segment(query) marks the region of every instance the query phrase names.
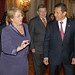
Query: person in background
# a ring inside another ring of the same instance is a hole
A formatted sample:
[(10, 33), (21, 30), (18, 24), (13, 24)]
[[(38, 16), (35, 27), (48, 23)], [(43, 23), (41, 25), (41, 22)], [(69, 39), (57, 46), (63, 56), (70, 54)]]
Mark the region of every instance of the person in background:
[(7, 11), (5, 12), (4, 13), (1, 21), (0, 30), (0, 54), (1, 52), (1, 33), (3, 28), (9, 24), (8, 21), (7, 15)]
[(53, 13), (50, 13), (49, 16), (51, 19), (51, 20), (55, 20), (55, 17)]
[(31, 43), (30, 48), (32, 52), (32, 55), (35, 72), (35, 75), (43, 75), (44, 71), (45, 71), (46, 67), (43, 62), (43, 45), (45, 33), (47, 23), (50, 21), (50, 18), (46, 16), (47, 12), (45, 5), (41, 4), (38, 6), (37, 14), (39, 15), (33, 18), (29, 21), (29, 30), (31, 38)]
[(67, 12), (67, 8), (65, 4), (64, 3), (60, 3), (56, 5), (55, 6), (55, 14), (56, 20), (49, 23), (48, 23), (45, 36), (44, 45), (44, 59), (43, 61), (45, 65), (48, 65), (49, 63), (50, 71), (50, 75), (61, 75), (59, 74), (61, 66), (63, 66), (64, 72), (65, 75), (75, 75), (74, 73), (75, 69), (74, 64), (75, 66), (75, 21), (73, 21), (66, 17)]
[(2, 19), (1, 24), (4, 28), (6, 26), (9, 24), (8, 21), (7, 15), (7, 11), (5, 12), (4, 13)]
[(1, 51), (0, 62), (0, 75), (28, 75), (28, 54), (30, 39), (30, 37), (27, 24), (22, 23), (23, 18), (23, 14), (21, 9), (14, 7), (13, 7), (7, 10), (8, 21), (10, 22), (10, 24), (2, 29), (1, 39), (2, 53)]

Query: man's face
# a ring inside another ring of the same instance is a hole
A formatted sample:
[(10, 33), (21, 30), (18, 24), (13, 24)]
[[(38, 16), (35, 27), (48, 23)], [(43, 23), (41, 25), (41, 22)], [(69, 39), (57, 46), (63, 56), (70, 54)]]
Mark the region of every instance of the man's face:
[(62, 12), (61, 9), (61, 7), (56, 7), (55, 10), (55, 16), (57, 21), (59, 21), (60, 19), (60, 21), (64, 19), (66, 15), (66, 12)]
[(39, 8), (39, 11), (38, 9), (37, 13), (41, 18), (45, 18), (47, 13), (47, 12), (46, 8)]

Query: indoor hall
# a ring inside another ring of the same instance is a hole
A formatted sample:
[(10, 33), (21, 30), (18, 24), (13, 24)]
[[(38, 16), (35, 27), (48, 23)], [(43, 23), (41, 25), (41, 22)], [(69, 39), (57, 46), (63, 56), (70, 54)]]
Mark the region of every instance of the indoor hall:
[[(67, 6), (67, 17), (72, 19), (75, 20), (75, 7), (74, 9), (75, 5), (75, 0), (23, 0), (25, 1), (21, 0), (0, 0), (0, 34), (1, 32), (1, 31), (4, 26), (2, 26), (1, 22), (2, 24), (2, 18), (4, 14), (4, 12), (6, 12), (9, 8), (14, 7), (18, 7), (22, 9), (23, 9), (24, 15), (24, 17), (23, 22), (29, 25), (29, 20), (36, 16), (37, 16), (37, 9), (38, 5), (43, 4), (47, 7), (47, 15), (48, 17), (50, 13), (54, 13), (54, 6), (59, 3), (65, 3)], [(28, 57), (29, 69), (29, 75), (34, 75), (34, 69), (33, 65), (32, 54), (30, 50), (29, 53)], [(44, 75), (49, 75), (49, 65), (47, 69), (44, 73)], [(64, 75), (63, 68), (62, 66), (60, 73), (60, 75)], [(1, 50), (1, 46), (0, 44), (0, 48)]]

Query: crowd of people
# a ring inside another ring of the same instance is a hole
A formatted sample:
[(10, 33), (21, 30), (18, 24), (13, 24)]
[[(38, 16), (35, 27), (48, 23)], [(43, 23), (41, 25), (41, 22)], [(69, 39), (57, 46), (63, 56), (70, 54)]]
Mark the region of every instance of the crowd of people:
[(2, 20), (2, 24), (3, 26), (1, 32), (1, 47), (0, 64), (0, 75), (28, 75), (28, 69), (29, 71), (28, 64), (28, 58), (29, 50), (31, 50), (32, 54), (33, 62), (35, 73), (34, 75), (43, 75), (48, 65), (49, 65), (50, 71), (49, 75), (59, 75), (61, 66), (63, 66), (64, 72), (65, 75), (75, 75), (75, 40), (75, 21), (74, 21), (70, 19), (66, 16), (67, 14), (67, 8), (65, 4), (63, 3), (58, 3), (60, 4), (56, 4), (54, 10), (55, 13), (50, 13), (49, 17), (48, 15), (47, 17), (47, 9), (45, 5), (43, 4), (41, 4), (38, 6), (37, 13), (38, 16), (37, 16), (33, 18), (29, 21), (28, 25), (25, 23), (23, 23), (23, 12), (20, 8), (14, 7), (11, 8), (6, 11)]

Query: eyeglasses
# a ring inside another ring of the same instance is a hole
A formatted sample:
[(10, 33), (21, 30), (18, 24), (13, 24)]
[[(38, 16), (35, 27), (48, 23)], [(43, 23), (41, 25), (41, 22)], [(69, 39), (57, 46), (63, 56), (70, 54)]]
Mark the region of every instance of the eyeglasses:
[(24, 17), (24, 15), (19, 15), (17, 16), (13, 16), (19, 18), (21, 17)]

